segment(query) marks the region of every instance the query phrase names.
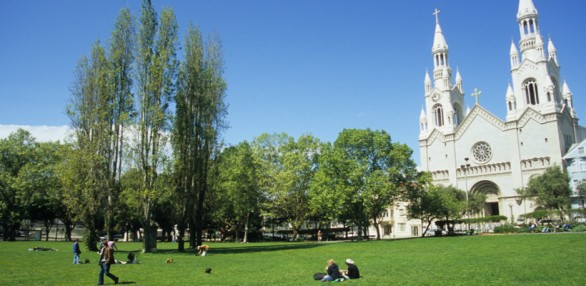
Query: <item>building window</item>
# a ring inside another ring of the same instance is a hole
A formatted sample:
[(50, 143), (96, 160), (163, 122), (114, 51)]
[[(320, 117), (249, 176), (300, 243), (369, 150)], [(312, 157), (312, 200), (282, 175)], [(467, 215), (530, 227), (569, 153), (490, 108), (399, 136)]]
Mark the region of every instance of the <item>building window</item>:
[(384, 235), (390, 235), (392, 232), (392, 225), (385, 225), (384, 228)]
[(473, 155), (475, 160), (479, 163), (484, 163), (490, 160), (492, 156), (492, 152), (491, 148), (489, 144), (485, 142), (477, 142), (477, 143), (473, 145), (472, 150)]
[(406, 224), (404, 223), (400, 223), (398, 224), (399, 226), (399, 231), (401, 232), (405, 232), (406, 230)]
[(443, 109), (441, 105), (436, 105), (433, 110), (434, 118), (434, 122), (436, 126), (440, 127), (444, 125)]
[(523, 87), (524, 93), (525, 93), (525, 97), (527, 104), (532, 105), (538, 105), (539, 103), (537, 84), (533, 79), (526, 81)]

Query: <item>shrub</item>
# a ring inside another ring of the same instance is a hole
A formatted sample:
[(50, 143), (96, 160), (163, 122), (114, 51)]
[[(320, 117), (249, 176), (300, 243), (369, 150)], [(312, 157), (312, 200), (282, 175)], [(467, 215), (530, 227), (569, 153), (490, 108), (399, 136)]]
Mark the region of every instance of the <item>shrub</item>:
[(494, 228), (494, 233), (516, 233), (518, 232), (518, 228), (510, 224), (506, 224), (504, 225), (498, 226)]
[(586, 230), (586, 225), (578, 225), (574, 227), (569, 231), (574, 232), (585, 232)]

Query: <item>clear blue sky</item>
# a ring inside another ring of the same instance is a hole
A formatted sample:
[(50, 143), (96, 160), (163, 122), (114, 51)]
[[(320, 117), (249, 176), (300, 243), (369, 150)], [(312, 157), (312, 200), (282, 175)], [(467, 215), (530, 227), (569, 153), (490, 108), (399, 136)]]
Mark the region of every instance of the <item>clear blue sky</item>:
[[(251, 139), (263, 133), (284, 132), (293, 136), (310, 133), (324, 141), (333, 142), (344, 128), (385, 129), (395, 141), (408, 144), (414, 151), (414, 160), (418, 162), (418, 124), (420, 111), (424, 103), (423, 84), (426, 69), (432, 71), (431, 47), (435, 28), (434, 8), (441, 10), (440, 21), (449, 49), (451, 68), (460, 70), (466, 95), (466, 105), (473, 106), (474, 100), (470, 95), (475, 87), (483, 91), (479, 103), (501, 119), (505, 117), (505, 96), (507, 84), (510, 80), (509, 51), (512, 39), (518, 44), (519, 30), (516, 21), (518, 0), (469, 1), (463, 0), (369, 0), (361, 1), (339, 0), (224, 0), (204, 1), (152, 0), (158, 13), (162, 7), (172, 7), (176, 13), (182, 35), (180, 41), (183, 46), (183, 36), (190, 22), (199, 26), (205, 34), (217, 33), (222, 40), (226, 65), (225, 78), (228, 84), (229, 122), (231, 126), (223, 135), (230, 145)], [(107, 0), (101, 1), (79, 0), (5, 0), (0, 3), (0, 125), (69, 125), (69, 120), (63, 111), (69, 99), (74, 67), (79, 58), (88, 54), (96, 39), (107, 45), (119, 9), (128, 6), (136, 17), (140, 12), (140, 0)], [(546, 38), (550, 35), (557, 49), (562, 73), (574, 95), (574, 103), (583, 126), (586, 119), (586, 72), (586, 0), (533, 0), (540, 15), (540, 30)]]

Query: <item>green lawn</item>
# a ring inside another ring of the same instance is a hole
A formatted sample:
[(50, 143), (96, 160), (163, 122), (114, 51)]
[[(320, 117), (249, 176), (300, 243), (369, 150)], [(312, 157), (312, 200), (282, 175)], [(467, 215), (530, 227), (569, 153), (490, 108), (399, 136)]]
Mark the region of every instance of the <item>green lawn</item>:
[[(334, 258), (343, 269), (345, 258), (352, 258), (360, 268), (363, 279), (340, 282), (347, 285), (586, 285), (586, 233), (554, 233), (548, 234), (501, 235), (449, 237), (384, 241), (325, 243), (252, 243), (246, 244), (224, 243), (210, 243), (210, 251), (206, 257), (197, 257), (192, 253), (177, 253), (173, 243), (158, 243), (159, 252), (152, 254), (139, 254), (140, 265), (112, 265), (112, 273), (120, 277), (121, 284), (154, 285), (320, 285), (311, 278), (315, 272), (323, 272), (327, 259)], [(96, 285), (98, 277), (97, 254), (84, 251), (82, 259), (90, 259), (90, 264), (72, 265), (71, 243), (59, 242), (0, 242), (0, 285)], [(128, 251), (138, 251), (141, 244), (118, 242), (117, 258), (125, 258)], [(28, 251), (33, 247), (48, 247), (59, 250), (54, 252)], [(214, 270), (211, 275), (203, 273), (207, 266)], [(166, 258), (172, 258), (175, 263), (165, 264)], [(107, 277), (106, 284), (114, 284)]]

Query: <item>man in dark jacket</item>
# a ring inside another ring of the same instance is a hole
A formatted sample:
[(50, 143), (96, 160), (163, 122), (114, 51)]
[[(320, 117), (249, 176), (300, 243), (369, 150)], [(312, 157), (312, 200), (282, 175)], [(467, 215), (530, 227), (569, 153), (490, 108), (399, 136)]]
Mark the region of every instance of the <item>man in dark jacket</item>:
[(79, 240), (77, 239), (76, 239), (73, 244), (73, 252), (74, 256), (73, 260), (73, 264), (80, 264), (80, 256), (81, 252), (79, 244)]
[(346, 263), (348, 267), (347, 271), (342, 271), (342, 274), (345, 279), (356, 279), (360, 278), (360, 274), (358, 268), (352, 259), (348, 259), (344, 262)]

